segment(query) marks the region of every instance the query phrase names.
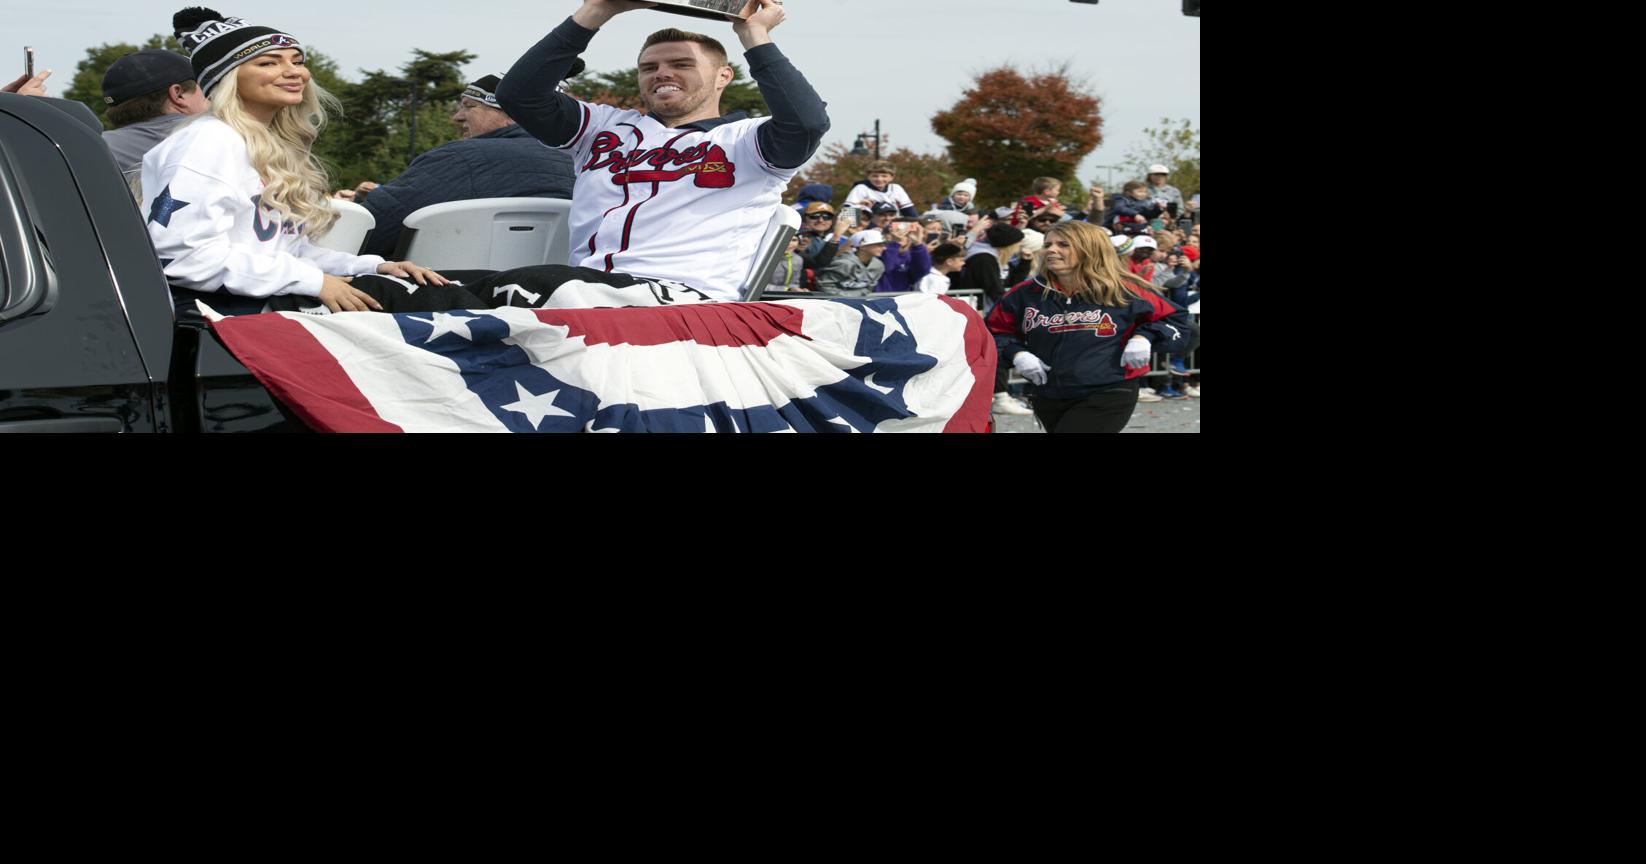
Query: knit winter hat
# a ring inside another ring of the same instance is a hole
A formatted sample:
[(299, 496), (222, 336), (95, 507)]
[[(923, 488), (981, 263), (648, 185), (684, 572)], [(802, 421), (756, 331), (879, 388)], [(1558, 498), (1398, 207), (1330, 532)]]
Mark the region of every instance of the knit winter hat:
[(214, 10), (202, 7), (188, 7), (176, 13), (173, 19), (174, 33), (185, 53), (189, 55), (197, 83), (207, 97), (231, 70), (256, 57), (276, 50), (289, 49), (305, 50), (296, 38), (273, 28), (255, 25), (235, 17), (226, 18)]
[(1023, 244), (1021, 248), (1021, 254), (1031, 255), (1041, 250), (1044, 246), (1044, 235), (1040, 232), (1028, 229), (1023, 229)]
[(962, 192), (966, 192), (974, 197), (976, 196), (977, 184), (976, 180), (972, 178), (967, 178), (953, 187), (951, 194)]
[(490, 107), (501, 109), (496, 97), (496, 93), (501, 81), (501, 76), (490, 74), (468, 84), (461, 96), (486, 104)]
[(1023, 240), (1025, 235), (1022, 230), (1003, 224), (994, 224), (987, 229), (984, 236), (987, 243), (997, 249), (1007, 248)]

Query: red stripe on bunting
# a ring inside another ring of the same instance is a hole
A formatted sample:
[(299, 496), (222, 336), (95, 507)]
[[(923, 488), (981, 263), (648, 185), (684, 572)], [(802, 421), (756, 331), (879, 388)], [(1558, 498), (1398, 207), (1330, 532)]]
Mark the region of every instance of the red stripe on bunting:
[(957, 312), (966, 316), (967, 322), (964, 338), (966, 357), (973, 374), (973, 386), (961, 408), (952, 417), (943, 430), (947, 433), (971, 432), (975, 433), (988, 432), (991, 421), (992, 396), (997, 360), (996, 346), (982, 317), (970, 303), (939, 294), (940, 299)]
[(231, 317), (211, 323), (212, 330), (268, 391), (313, 430), (329, 432), (404, 432), (400, 427), (381, 419), (341, 366), (300, 321), (275, 313)]
[(725, 347), (766, 346), (781, 336), (802, 337), (803, 311), (793, 306), (768, 303), (721, 303), (648, 308), (553, 310), (533, 310), (541, 322), (568, 328), (570, 337), (583, 337), (588, 345), (601, 344), (647, 346), (671, 344), (689, 340), (705, 346)]

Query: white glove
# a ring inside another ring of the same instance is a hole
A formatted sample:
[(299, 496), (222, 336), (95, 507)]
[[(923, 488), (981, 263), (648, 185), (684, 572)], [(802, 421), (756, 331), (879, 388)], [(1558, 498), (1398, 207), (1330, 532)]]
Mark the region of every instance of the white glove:
[(1040, 359), (1031, 353), (1024, 351), (1015, 355), (1013, 362), (1014, 368), (1028, 380), (1037, 386), (1045, 384), (1050, 367), (1045, 365)]
[(1128, 368), (1144, 368), (1149, 365), (1152, 352), (1152, 343), (1147, 339), (1140, 336), (1134, 336), (1128, 342), (1123, 352), (1122, 365)]

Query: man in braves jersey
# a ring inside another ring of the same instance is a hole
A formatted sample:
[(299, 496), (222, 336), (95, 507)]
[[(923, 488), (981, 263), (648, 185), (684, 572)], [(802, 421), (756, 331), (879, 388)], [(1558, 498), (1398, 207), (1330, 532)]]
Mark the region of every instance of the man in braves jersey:
[(815, 151), (829, 124), (822, 99), (771, 41), (769, 31), (787, 18), (782, 0), (751, 0), (743, 11), (749, 17), (732, 25), (744, 48), (750, 72), (772, 113), (769, 119), (720, 114), (720, 96), (734, 75), (721, 44), (706, 36), (668, 28), (649, 37), (638, 57), (638, 81), (646, 113), (581, 102), (554, 89), (600, 27), (617, 14), (656, 5), (632, 0), (586, 0), (577, 11), (528, 52), (506, 74), (496, 95), (501, 106), (525, 129), (546, 144), (571, 153), (577, 174), (571, 218), (572, 266), (559, 269), (546, 306), (606, 306), (736, 300), (771, 217), (789, 181)]

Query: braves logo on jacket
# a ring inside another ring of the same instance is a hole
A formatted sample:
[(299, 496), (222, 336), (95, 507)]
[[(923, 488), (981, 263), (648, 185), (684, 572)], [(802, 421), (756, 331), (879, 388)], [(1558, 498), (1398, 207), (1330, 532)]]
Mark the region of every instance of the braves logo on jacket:
[(1096, 337), (1103, 338), (1117, 336), (1119, 329), (1109, 312), (1098, 310), (1088, 310), (1077, 312), (1057, 313), (1049, 316), (1032, 307), (1025, 309), (1022, 327), (1024, 334), (1041, 327), (1046, 327), (1050, 333), (1060, 333), (1082, 330), (1091, 330)]

